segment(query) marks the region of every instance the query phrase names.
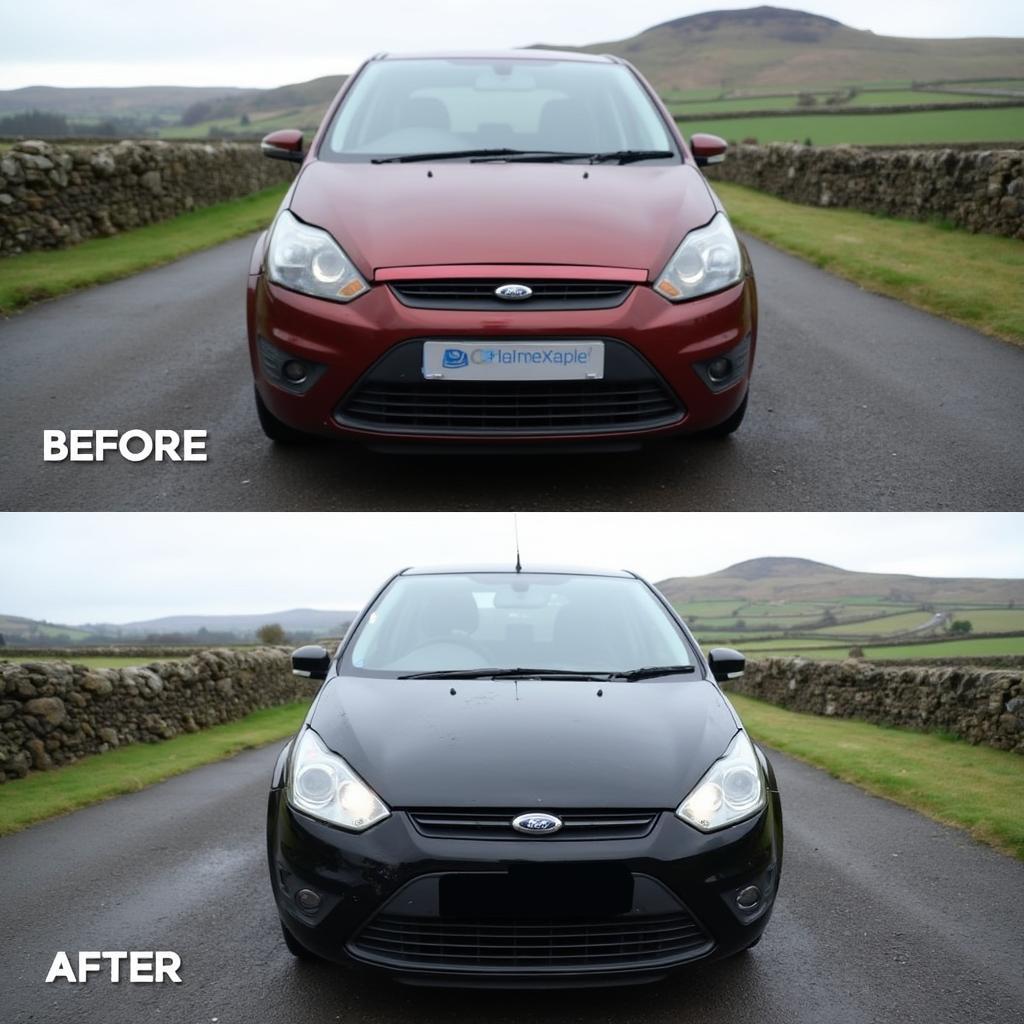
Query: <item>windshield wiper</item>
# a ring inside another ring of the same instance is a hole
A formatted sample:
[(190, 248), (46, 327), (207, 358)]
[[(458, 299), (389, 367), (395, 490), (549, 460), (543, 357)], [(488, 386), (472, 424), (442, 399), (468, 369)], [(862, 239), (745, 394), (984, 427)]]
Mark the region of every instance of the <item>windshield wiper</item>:
[(616, 161), (621, 164), (650, 159), (665, 159), (676, 156), (674, 152), (666, 150), (621, 150), (610, 152), (591, 154), (591, 163), (598, 163)]
[(611, 677), (608, 673), (594, 673), (571, 670), (522, 668), (479, 668), (480, 669), (444, 670), (413, 673), (399, 676), (400, 679), (433, 679), (516, 678), (547, 678), (585, 680), (604, 680)]
[(503, 160), (507, 162), (556, 162), (564, 160), (590, 160), (594, 154), (587, 152), (573, 152), (540, 150), (534, 151), (519, 151), (509, 150), (505, 155), (493, 154), (471, 160), (470, 162), (486, 162), (494, 160)]
[(608, 679), (638, 680), (692, 672), (696, 669), (692, 665), (675, 665), (673, 666), (655, 666), (643, 667), (625, 671), (610, 673)]
[(387, 157), (373, 158), (370, 162), (374, 164), (413, 162), (440, 159), (449, 159), (479, 157), (498, 157), (508, 155), (522, 154), (527, 151), (508, 148), (486, 148), (448, 151), (406, 154)]
[(486, 162), (494, 160), (502, 160), (506, 162), (555, 162), (573, 160), (587, 160), (590, 164), (617, 161), (621, 164), (650, 159), (663, 159), (675, 156), (675, 152), (664, 150), (624, 150), (598, 153), (590, 152), (541, 151), (510, 151), (506, 154), (496, 153), (474, 159), (469, 162)]

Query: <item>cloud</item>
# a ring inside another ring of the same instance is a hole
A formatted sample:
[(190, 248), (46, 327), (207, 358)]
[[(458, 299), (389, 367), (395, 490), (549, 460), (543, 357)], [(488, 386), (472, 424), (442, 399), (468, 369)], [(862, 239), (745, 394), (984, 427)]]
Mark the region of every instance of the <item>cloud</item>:
[[(352, 70), (361, 59), (377, 51), (511, 47), (540, 42), (579, 45), (625, 38), (661, 22), (706, 10), (752, 6), (752, 0), (717, 0), (712, 4), (690, 0), (645, 0), (627, 5), (596, 5), (590, 0), (518, 0), (514, 7), (498, 9), (483, 0), (389, 0), (388, 4), (358, 5), (330, 0), (301, 0), (287, 5), (249, 0), (178, 0), (172, 8), (126, 0), (87, 4), (74, 0), (37, 0), (33, 3), (7, 3), (0, 38), (0, 89), (33, 84), (65, 85), (218, 84), (250, 87), (271, 86)], [(810, 0), (792, 5), (882, 34), (939, 36), (1024, 35), (1024, 7), (999, 0), (978, 0), (968, 6), (951, 0), (913, 0), (897, 5), (884, 0)]]
[[(0, 563), (6, 567), (0, 589), (0, 611), (63, 622), (127, 621), (177, 613), (268, 612), (292, 607), (353, 608), (360, 606), (387, 575), (405, 566), (468, 563), (514, 564), (513, 516), (509, 513), (96, 513), (8, 513), (0, 517)], [(943, 576), (1024, 577), (1024, 513), (521, 513), (518, 518), (523, 564), (566, 564), (633, 569), (652, 579), (712, 572), (744, 559), (766, 555), (806, 557), (857, 570)]]

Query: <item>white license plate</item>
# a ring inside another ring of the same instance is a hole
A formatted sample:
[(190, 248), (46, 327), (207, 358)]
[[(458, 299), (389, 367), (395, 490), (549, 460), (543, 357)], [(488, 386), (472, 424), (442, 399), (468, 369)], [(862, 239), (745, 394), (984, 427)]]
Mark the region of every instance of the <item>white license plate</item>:
[(422, 373), (425, 379), (482, 381), (489, 380), (523, 381), (540, 380), (602, 379), (604, 371), (604, 342), (585, 340), (580, 342), (508, 341), (424, 341)]

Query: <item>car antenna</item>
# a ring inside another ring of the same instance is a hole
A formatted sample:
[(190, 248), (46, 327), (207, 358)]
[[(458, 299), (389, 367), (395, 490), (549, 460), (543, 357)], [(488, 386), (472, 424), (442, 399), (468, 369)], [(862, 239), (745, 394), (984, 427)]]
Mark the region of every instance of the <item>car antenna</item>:
[(518, 523), (517, 513), (513, 512), (513, 517), (516, 557), (516, 562), (515, 569), (516, 573), (521, 573), (522, 569), (519, 544)]

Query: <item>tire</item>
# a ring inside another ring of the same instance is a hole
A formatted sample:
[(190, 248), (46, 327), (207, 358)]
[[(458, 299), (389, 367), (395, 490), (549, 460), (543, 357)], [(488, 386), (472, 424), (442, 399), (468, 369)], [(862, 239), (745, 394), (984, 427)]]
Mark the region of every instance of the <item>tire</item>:
[(762, 935), (759, 935), (755, 940), (742, 950), (739, 952), (742, 954), (748, 952), (758, 945), (759, 942), (761, 941)]
[(735, 432), (743, 422), (747, 408), (749, 392), (744, 395), (740, 405), (730, 417), (720, 424), (701, 432), (700, 436), (713, 439), (718, 438), (726, 438)]
[(272, 414), (263, 401), (257, 389), (255, 395), (257, 414), (261, 428), (266, 436), (275, 443), (284, 444), (297, 444), (307, 442), (310, 436), (285, 424)]
[(307, 961), (313, 961), (319, 958), (314, 954), (299, 943), (294, 937), (282, 919), (281, 924), (282, 932), (285, 944), (289, 952), (297, 959)]

